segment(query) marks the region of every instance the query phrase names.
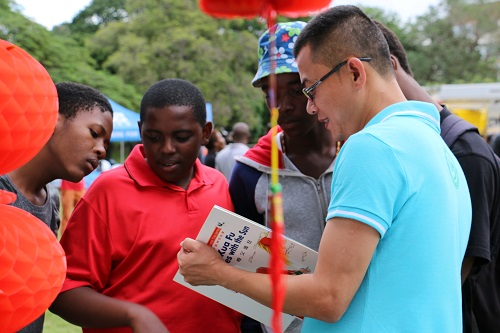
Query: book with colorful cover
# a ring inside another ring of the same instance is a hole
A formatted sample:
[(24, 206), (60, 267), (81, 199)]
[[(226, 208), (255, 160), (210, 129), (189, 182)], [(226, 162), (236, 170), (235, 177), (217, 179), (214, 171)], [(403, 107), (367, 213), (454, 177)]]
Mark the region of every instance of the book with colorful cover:
[[(271, 229), (218, 206), (214, 206), (206, 220), (197, 237), (198, 240), (215, 248), (224, 261), (236, 267), (257, 273), (268, 273), (268, 267), (270, 259)], [(273, 312), (271, 308), (261, 304), (246, 296), (220, 286), (193, 286), (186, 282), (179, 272), (173, 277), (175, 281), (189, 288), (237, 311), (270, 327)], [(310, 273), (314, 270), (317, 260), (317, 252), (287, 237), (284, 237), (284, 261), (285, 269), (284, 273), (291, 275)], [(283, 313), (282, 318), (284, 330), (297, 317)]]

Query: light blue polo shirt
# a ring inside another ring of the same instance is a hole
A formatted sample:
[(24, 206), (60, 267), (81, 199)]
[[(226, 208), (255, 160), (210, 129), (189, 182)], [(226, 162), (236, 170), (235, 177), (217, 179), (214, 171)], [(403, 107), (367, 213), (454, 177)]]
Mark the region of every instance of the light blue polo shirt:
[(432, 104), (412, 101), (395, 104), (381, 111), (362, 130), (349, 138), (342, 148), (336, 161), (332, 183), (332, 195), (327, 220), (336, 217), (350, 218), (371, 226), (380, 233), (381, 238), (364, 279), (346, 313), (338, 322), (331, 324), (309, 318), (305, 319), (302, 332), (364, 332), (368, 333), (397, 332), (461, 332), (461, 265), (468, 239), (471, 221), (471, 204), (466, 180), (459, 164), (440, 136), (439, 113)]

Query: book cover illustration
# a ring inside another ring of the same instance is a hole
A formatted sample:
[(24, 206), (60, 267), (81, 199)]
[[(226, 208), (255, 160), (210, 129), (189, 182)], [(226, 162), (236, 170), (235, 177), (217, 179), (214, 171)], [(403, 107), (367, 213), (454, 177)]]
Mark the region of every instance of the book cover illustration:
[[(271, 230), (268, 228), (218, 206), (214, 206), (199, 233), (197, 239), (215, 248), (224, 261), (236, 267), (258, 273), (269, 273)], [(175, 281), (214, 300), (269, 326), (271, 325), (272, 309), (257, 302), (246, 296), (220, 286), (193, 286), (185, 282), (183, 277), (179, 272), (174, 276)], [(284, 274), (295, 275), (309, 273), (314, 271), (317, 259), (317, 252), (291, 239), (284, 237), (283, 244), (286, 268)], [(288, 314), (282, 314), (283, 326), (285, 329), (296, 317)]]

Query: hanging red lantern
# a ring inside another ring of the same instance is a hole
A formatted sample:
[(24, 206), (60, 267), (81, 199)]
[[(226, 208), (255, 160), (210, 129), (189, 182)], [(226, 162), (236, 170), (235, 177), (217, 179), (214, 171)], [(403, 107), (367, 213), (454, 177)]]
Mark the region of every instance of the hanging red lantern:
[[(64, 252), (52, 231), (41, 221), (25, 211), (7, 204), (15, 201), (17, 195), (0, 189), (0, 332), (14, 332), (29, 324), (45, 312), (60, 291), (65, 277), (66, 263)], [(15, 45), (0, 39), (0, 133), (0, 175), (20, 167), (36, 155), (50, 138), (56, 125), (58, 117), (58, 106), (57, 91), (51, 78), (43, 66), (25, 51)]]
[(4, 40), (0, 40), (0, 134), (0, 175), (18, 168), (35, 156), (49, 139), (53, 132), (58, 118), (58, 106), (57, 91), (51, 78), (43, 66), (24, 50), (15, 45)]
[(16, 199), (14, 194), (4, 191), (0, 191), (0, 319), (0, 332), (15, 332), (32, 322), (44, 313), (53, 301), (61, 289), (66, 273), (66, 260), (64, 252), (57, 239), (50, 229), (41, 221), (25, 211), (6, 204)]
[(332, 0), (245, 0), (200, 0), (199, 4), (202, 11), (209, 15), (220, 18), (249, 18), (259, 16), (267, 17), (268, 10), (273, 10), (278, 15), (295, 18), (307, 16), (324, 8), (328, 7)]

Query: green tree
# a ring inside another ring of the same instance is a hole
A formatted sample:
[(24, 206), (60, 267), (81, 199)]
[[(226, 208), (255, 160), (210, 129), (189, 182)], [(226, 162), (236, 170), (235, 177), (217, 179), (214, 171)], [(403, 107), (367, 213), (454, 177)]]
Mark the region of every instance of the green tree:
[(231, 126), (232, 122), (244, 119), (253, 127), (263, 127), (263, 99), (260, 91), (251, 87), (250, 83), (256, 70), (257, 30), (259, 26), (256, 21), (234, 20), (218, 20), (202, 13), (196, 0), (126, 0), (123, 8), (128, 15), (126, 20), (116, 20), (99, 29), (85, 44), (97, 65), (96, 69), (112, 73), (122, 78), (125, 82), (135, 85), (139, 91), (145, 91), (152, 83), (165, 78), (181, 78), (191, 81), (201, 89), (207, 100), (213, 104), (214, 119), (217, 126)]
[(114, 100), (129, 108), (137, 110), (141, 96), (133, 84), (127, 84), (121, 78), (110, 73), (96, 68), (96, 62), (87, 50), (71, 34), (47, 31), (44, 27), (29, 20), (21, 14), (17, 5), (14, 1), (7, 0), (0, 0), (0, 8), (9, 8), (9, 10), (0, 10), (0, 38), (8, 41), (22, 48), (41, 63), (49, 73), (54, 82), (71, 81), (93, 86)]
[(484, 63), (485, 71), (490, 70), (489, 75), (484, 79), (500, 80), (500, 31), (499, 27), (500, 17), (500, 0), (444, 0), (451, 19), (454, 23), (455, 30), (467, 35), (468, 39), (474, 40), (481, 55), (481, 58)]
[(125, 0), (94, 0), (86, 7), (75, 16), (69, 26), (70, 31), (74, 34), (92, 34), (98, 31), (102, 27), (112, 22), (125, 20), (128, 16), (128, 14), (125, 9)]
[[(187, 79), (200, 87), (206, 98), (213, 106), (216, 127), (230, 127), (234, 122), (243, 120), (249, 123), (256, 138), (268, 128), (269, 114), (261, 92), (250, 84), (257, 68), (257, 39), (267, 27), (263, 19), (216, 19), (201, 12), (197, 0), (94, 0), (68, 23), (59, 26), (50, 31), (24, 17), (13, 0), (0, 0), (0, 37), (20, 46), (42, 63), (56, 82), (69, 80), (94, 86), (114, 100), (130, 109), (137, 110), (143, 93), (153, 82), (170, 77)], [(404, 45), (417, 80), (424, 85), (432, 84), (492, 81), (498, 79), (500, 34), (497, 23), (500, 18), (500, 0), (442, 0), (415, 20), (403, 23), (396, 13), (373, 7), (363, 7), (364, 11), (393, 30)], [(292, 20), (279, 16), (278, 21)], [(299, 20), (309, 21), (307, 17)]]
[(427, 14), (417, 18), (416, 22), (411, 25), (410, 35), (414, 48), (409, 54), (409, 59), (418, 81), (424, 84), (471, 82), (477, 82), (491, 79), (491, 63), (482, 59), (477, 39), (472, 37), (467, 31), (459, 29), (450, 18), (445, 7), (442, 3), (439, 7), (432, 7)]

